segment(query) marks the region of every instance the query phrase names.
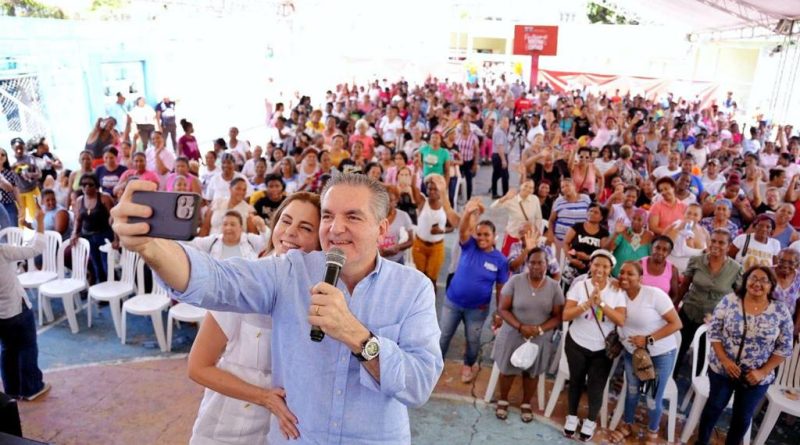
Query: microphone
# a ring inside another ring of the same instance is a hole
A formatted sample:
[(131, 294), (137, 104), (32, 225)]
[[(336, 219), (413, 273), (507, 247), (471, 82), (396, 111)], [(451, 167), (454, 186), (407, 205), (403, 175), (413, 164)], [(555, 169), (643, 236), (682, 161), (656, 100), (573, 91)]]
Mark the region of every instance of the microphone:
[[(324, 282), (333, 286), (337, 284), (341, 270), (345, 264), (346, 258), (344, 253), (340, 248), (332, 247), (326, 254), (326, 266), (324, 278)], [(313, 342), (321, 342), (325, 335), (319, 326), (311, 326), (310, 337)]]

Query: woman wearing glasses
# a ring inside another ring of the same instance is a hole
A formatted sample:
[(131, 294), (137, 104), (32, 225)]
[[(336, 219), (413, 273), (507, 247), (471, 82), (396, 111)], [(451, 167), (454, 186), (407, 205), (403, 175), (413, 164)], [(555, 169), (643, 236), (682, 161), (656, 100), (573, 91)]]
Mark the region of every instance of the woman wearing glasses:
[(74, 205), (76, 216), (73, 232), (69, 245), (74, 246), (79, 237), (87, 239), (90, 245), (90, 261), (91, 269), (94, 280), (93, 284), (106, 281), (107, 271), (106, 254), (100, 251), (100, 247), (105, 244), (106, 239), (113, 240), (116, 245), (116, 236), (112, 230), (110, 222), (110, 211), (114, 204), (111, 196), (103, 192), (99, 187), (99, 181), (96, 175), (89, 173), (82, 176), (79, 182), (83, 195), (77, 198)]
[(775, 379), (774, 371), (792, 352), (792, 318), (786, 306), (773, 298), (776, 287), (776, 277), (768, 266), (756, 265), (745, 273), (742, 286), (735, 293), (725, 296), (715, 308), (708, 335), (712, 350), (709, 356), (708, 376), (710, 385), (709, 398), (703, 410), (699, 424), (697, 444), (704, 445), (708, 443), (721, 414), (733, 395), (734, 401), (729, 430), (725, 441), (726, 445), (739, 445), (749, 427), (756, 408)]
[(571, 176), (578, 192), (587, 194), (594, 199), (598, 191), (602, 191), (604, 187), (604, 177), (593, 162), (592, 153), (590, 147), (582, 147), (577, 150), (577, 155), (571, 158), (570, 167)]

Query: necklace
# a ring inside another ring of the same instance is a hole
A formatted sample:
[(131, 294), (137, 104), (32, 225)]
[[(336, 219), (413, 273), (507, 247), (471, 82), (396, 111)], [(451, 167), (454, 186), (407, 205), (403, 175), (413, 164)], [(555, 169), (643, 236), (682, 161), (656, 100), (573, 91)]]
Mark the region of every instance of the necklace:
[(529, 276), (528, 278), (528, 282), (532, 289), (531, 296), (534, 297), (536, 296), (536, 289), (539, 289), (543, 285), (545, 281), (545, 277), (542, 277), (542, 278), (538, 280), (538, 283), (534, 283), (534, 282)]
[(631, 238), (630, 244), (633, 250), (636, 251), (641, 247), (641, 239), (642, 233), (637, 233), (632, 230), (634, 229), (629, 229), (629, 233)]

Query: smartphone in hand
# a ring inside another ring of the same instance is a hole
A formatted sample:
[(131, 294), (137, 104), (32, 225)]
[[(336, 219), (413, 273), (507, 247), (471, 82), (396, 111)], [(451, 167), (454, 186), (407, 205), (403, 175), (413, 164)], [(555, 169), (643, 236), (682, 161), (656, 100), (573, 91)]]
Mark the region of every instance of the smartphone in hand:
[(139, 218), (133, 217), (129, 218), (129, 223), (146, 222), (151, 226), (147, 236), (151, 237), (184, 241), (191, 240), (196, 236), (200, 220), (200, 206), (201, 198), (199, 194), (180, 192), (136, 191), (131, 198), (134, 203), (146, 205), (152, 208), (152, 214), (150, 218)]

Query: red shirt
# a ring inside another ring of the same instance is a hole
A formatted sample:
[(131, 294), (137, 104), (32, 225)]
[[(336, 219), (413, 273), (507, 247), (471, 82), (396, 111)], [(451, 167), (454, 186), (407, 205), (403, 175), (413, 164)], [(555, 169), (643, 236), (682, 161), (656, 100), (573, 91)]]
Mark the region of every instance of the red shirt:
[(518, 117), (524, 112), (533, 109), (533, 102), (525, 97), (523, 96), (515, 101), (515, 108), (514, 115)]

